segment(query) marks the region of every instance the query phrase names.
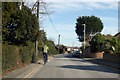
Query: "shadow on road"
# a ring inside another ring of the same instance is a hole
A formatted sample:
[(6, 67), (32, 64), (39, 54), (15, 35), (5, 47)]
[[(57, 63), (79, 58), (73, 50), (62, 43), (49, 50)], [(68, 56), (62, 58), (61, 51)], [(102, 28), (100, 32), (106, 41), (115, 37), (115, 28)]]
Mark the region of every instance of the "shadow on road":
[(89, 62), (84, 60), (80, 59), (82, 60), (69, 60), (71, 61), (82, 62)]
[(70, 54), (65, 54), (63, 55), (53, 57), (56, 58), (81, 58), (79, 57), (74, 57)]
[(65, 66), (60, 66), (58, 67), (65, 68), (75, 69), (82, 70), (89, 70), (102, 72), (113, 73), (120, 74), (120, 72), (116, 71), (112, 71), (108, 69), (104, 68), (100, 66), (90, 65), (84, 65), (86, 66), (80, 65), (63, 65)]

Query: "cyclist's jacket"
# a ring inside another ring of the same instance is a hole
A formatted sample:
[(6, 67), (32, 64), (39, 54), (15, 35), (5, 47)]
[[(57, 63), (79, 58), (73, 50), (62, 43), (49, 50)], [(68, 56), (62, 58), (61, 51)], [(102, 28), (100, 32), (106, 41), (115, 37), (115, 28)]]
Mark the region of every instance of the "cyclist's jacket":
[(46, 44), (44, 47), (44, 48), (43, 52), (46, 53), (48, 53), (48, 48)]

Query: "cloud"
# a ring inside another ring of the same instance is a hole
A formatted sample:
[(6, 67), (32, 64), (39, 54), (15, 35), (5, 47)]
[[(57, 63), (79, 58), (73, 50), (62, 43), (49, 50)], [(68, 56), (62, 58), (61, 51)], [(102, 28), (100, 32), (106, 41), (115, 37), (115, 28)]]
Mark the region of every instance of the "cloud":
[(53, 2), (49, 7), (49, 9), (53, 9), (53, 11), (57, 12), (61, 12), (62, 14), (63, 10), (65, 12), (70, 11), (74, 11), (72, 10), (76, 11), (87, 10), (96, 10), (101, 9), (102, 10), (106, 9), (106, 10), (110, 9), (113, 10), (117, 10), (118, 8), (118, 3), (116, 2)]
[[(44, 0), (47, 2), (119, 2), (119, 0)], [(17, 2), (22, 1), (22, 0), (0, 0), (3, 2)], [(23, 0), (23, 1), (28, 2), (32, 2), (37, 0)]]
[(119, 2), (119, 0), (46, 0), (44, 1), (51, 2)]
[[(62, 45), (63, 44), (69, 45), (69, 43), (76, 42), (78, 42), (77, 35), (76, 36), (74, 25), (66, 24), (56, 24), (57, 27), (55, 28), (59, 31), (57, 32), (60, 32)], [(58, 35), (53, 28), (47, 27), (46, 26), (47, 36), (49, 38), (53, 38), (56, 44), (57, 44), (58, 36)]]
[(106, 17), (102, 16), (101, 19), (105, 21), (112, 22), (117, 22), (118, 20), (118, 18), (112, 17)]
[[(64, 31), (62, 30), (67, 31), (67, 30), (70, 31), (74, 31), (72, 30), (76, 28), (74, 26), (76, 25), (64, 24), (56, 24), (57, 28), (59, 31)], [(63, 27), (64, 27), (64, 28), (63, 29)]]
[(118, 27), (114, 27), (113, 25), (113, 27), (109, 26), (105, 26), (102, 31), (101, 33), (107, 35), (105, 34), (110, 34), (114, 36), (114, 35), (118, 33)]
[(88, 7), (99, 9), (118, 9), (118, 3), (116, 2), (101, 2), (103, 3), (97, 2), (92, 2), (90, 3), (85, 3), (89, 6)]
[[(60, 13), (65, 12), (73, 10), (75, 11), (78, 10), (76, 11), (86, 10), (84, 9), (89, 10), (93, 10), (97, 9), (95, 10), (100, 9), (110, 9), (117, 10), (118, 8), (118, 2), (111, 2), (113, 1), (109, 2), (103, 1), (104, 2), (99, 1), (95, 2), (93, 1), (89, 2), (85, 1), (81, 2), (78, 0), (77, 2), (74, 0), (74, 2), (69, 1), (63, 2), (65, 1), (57, 0), (59, 1), (55, 0), (57, 1), (48, 2), (49, 6), (48, 5), (48, 10), (51, 10), (55, 12), (62, 12)], [(26, 0), (26, 3), (29, 7), (33, 6), (33, 4), (34, 4), (36, 0), (35, 1), (31, 0), (32, 1), (29, 0)], [(28, 4), (27, 1), (29, 2)]]
[(79, 10), (83, 8), (84, 6), (81, 4), (74, 2), (76, 3), (72, 2), (65, 2), (67, 3), (61, 2), (53, 2), (49, 7), (49, 9), (53, 9), (56, 13), (57, 10), (57, 12), (61, 12), (65, 11), (63, 12), (68, 11), (75, 9), (73, 10), (78, 10), (79, 8)]
[(106, 7), (100, 4), (101, 3), (89, 2), (91, 3), (86, 3), (87, 5), (87, 7), (98, 8), (104, 9)]

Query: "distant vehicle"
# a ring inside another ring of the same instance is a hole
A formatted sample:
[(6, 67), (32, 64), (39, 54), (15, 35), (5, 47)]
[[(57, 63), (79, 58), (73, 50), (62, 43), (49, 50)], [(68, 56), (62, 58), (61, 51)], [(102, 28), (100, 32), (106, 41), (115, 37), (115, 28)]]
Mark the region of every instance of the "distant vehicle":
[(74, 53), (72, 51), (68, 51), (69, 55), (70, 54)]
[(72, 56), (75, 57), (81, 57), (82, 53), (79, 52), (81, 51), (76, 51), (72, 53)]

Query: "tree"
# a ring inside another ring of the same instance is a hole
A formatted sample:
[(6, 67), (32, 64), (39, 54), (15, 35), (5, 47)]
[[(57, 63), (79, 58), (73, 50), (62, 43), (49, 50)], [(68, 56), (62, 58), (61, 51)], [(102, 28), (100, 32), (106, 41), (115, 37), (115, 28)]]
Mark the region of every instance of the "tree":
[(120, 56), (120, 40), (117, 38), (113, 37), (112, 39), (107, 39), (106, 41), (106, 45), (105, 43), (106, 47), (105, 52), (108, 53), (115, 54), (119, 54)]
[(106, 44), (105, 36), (100, 34), (96, 34), (92, 39), (90, 42), (91, 53), (92, 52), (101, 52), (105, 50), (105, 42)]
[(9, 40), (8, 39), (8, 37), (10, 32), (8, 28), (10, 26), (7, 26), (11, 24), (10, 23), (12, 19), (11, 20), (11, 15), (17, 12), (18, 9), (19, 11), (19, 3), (15, 2), (14, 3), (10, 2), (9, 3), (3, 2), (2, 5), (2, 37), (3, 41)]
[[(37, 21), (37, 17), (33, 14), (32, 13), (31, 9), (29, 9), (29, 8), (25, 6), (20, 10), (19, 7), (18, 3), (3, 3), (3, 7), (2, 7), (4, 11), (3, 11), (2, 15), (3, 14), (3, 30), (2, 28), (3, 36), (3, 41), (4, 41), (10, 44), (18, 45), (23, 44), (21, 45), (26, 45), (27, 40), (28, 41), (30, 41), (34, 42), (36, 40), (39, 29), (39, 26)], [(11, 5), (7, 7), (6, 5)], [(5, 20), (7, 21), (4, 22), (4, 20)], [(14, 6), (14, 8), (13, 8), (13, 4)], [(16, 10), (12, 10), (14, 9), (15, 9)]]
[(75, 30), (78, 36), (79, 41), (82, 42), (83, 42), (84, 38), (84, 28), (83, 24), (87, 25), (86, 26), (85, 33), (86, 37), (85, 38), (87, 42), (89, 42), (91, 38), (91, 36), (95, 35), (97, 33), (101, 32), (103, 28), (103, 24), (101, 20), (100, 19), (100, 18), (93, 16), (81, 16), (83, 17), (79, 17), (77, 20), (76, 27), (75, 25), (76, 30)]
[(56, 48), (55, 49), (55, 45), (53, 41), (49, 40), (48, 39), (47, 44), (49, 48), (48, 54), (50, 54), (48, 55), (58, 54), (58, 52)]

